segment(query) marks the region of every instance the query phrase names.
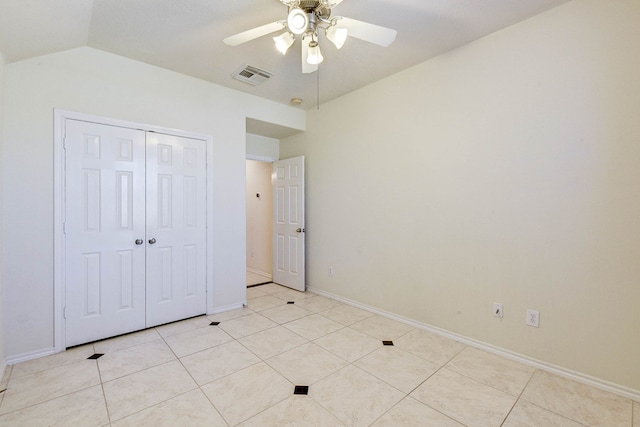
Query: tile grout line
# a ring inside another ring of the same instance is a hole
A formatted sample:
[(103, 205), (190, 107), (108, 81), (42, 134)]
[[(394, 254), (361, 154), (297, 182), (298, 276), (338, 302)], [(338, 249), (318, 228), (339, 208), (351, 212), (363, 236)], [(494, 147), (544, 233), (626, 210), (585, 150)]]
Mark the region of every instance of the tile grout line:
[[(339, 331), (350, 327), (350, 325), (346, 325), (340, 322), (336, 322), (336, 321), (325, 316), (321, 314), (335, 307), (330, 307), (325, 309), (318, 312), (311, 312), (307, 315), (300, 318), (289, 321), (290, 322), (279, 323), (278, 326), (284, 327), (288, 330), (296, 335), (300, 336), (308, 342), (299, 345), (291, 349), (268, 358), (269, 359), (276, 357), (287, 352), (292, 351), (304, 345), (313, 344), (319, 347), (333, 356), (347, 363), (346, 365), (334, 372), (316, 381), (317, 382), (321, 381), (326, 378), (350, 366), (357, 368), (353, 363), (348, 360), (346, 360), (332, 351), (321, 346), (315, 342), (315, 341)], [(325, 319), (338, 324), (340, 328), (336, 330), (322, 335), (312, 340), (306, 338), (306, 337), (299, 335), (292, 331), (284, 325), (309, 317), (313, 316), (317, 315)], [(323, 405), (319, 402), (315, 400), (312, 396), (306, 396), (309, 398), (319, 406), (324, 411), (339, 422), (344, 425), (345, 424)], [(272, 369), (273, 369), (281, 376), (291, 383), (291, 381), (279, 372), (268, 363), (266, 359), (263, 359), (259, 356), (258, 356), (263, 362)], [(281, 401), (269, 407), (259, 413), (262, 413), (272, 408), (283, 401)], [(369, 354), (378, 349), (376, 348), (367, 354)], [(259, 415), (258, 413), (252, 417), (247, 420)], [(312, 383), (308, 386), (311, 387)], [(352, 323), (354, 324), (360, 321)], [(262, 311), (269, 310), (266, 309)], [(382, 381), (386, 384), (388, 383)], [(286, 398), (289, 399), (290, 397)]]
[[(122, 420), (139, 413), (162, 404), (191, 392), (197, 389), (205, 396), (212, 406), (215, 411), (226, 421), (222, 415), (209, 399), (207, 395), (202, 391), (201, 387), (182, 362), (181, 358), (177, 356), (177, 355), (173, 349), (165, 339), (165, 337), (154, 327), (153, 329), (157, 332), (161, 339), (153, 341), (157, 341), (162, 340), (174, 356), (176, 359), (168, 361), (133, 372), (121, 377), (115, 378), (107, 382), (112, 381), (142, 372), (160, 366), (168, 364), (175, 361), (178, 361), (187, 374), (192, 380), (196, 386), (195, 388), (183, 392), (144, 408), (125, 416), (116, 421)], [(126, 348), (130, 348), (146, 343), (141, 343)], [(207, 326), (193, 328), (192, 330), (203, 328)], [(111, 415), (108, 413), (110, 421), (111, 423)], [(168, 336), (179, 335), (179, 333)], [(214, 346), (217, 347), (225, 343)], [(188, 354), (183, 357), (189, 356)], [(202, 316), (206, 318), (206, 315)], [(190, 332), (190, 330), (184, 332)], [(199, 353), (197, 352), (192, 354)]]
[[(413, 389), (409, 392), (405, 398), (409, 397), (428, 407), (442, 415), (466, 427), (466, 424), (463, 424), (462, 421), (457, 420), (435, 408), (431, 406), (426, 403), (412, 397), (411, 394), (439, 372), (446, 367), (447, 364), (461, 353), (468, 346), (464, 345), (461, 349), (453, 355), (443, 364), (435, 371)], [(421, 357), (417, 355), (416, 356), (435, 364), (435, 363)], [(392, 408), (388, 409), (391, 410)]]
[[(111, 417), (104, 387), (104, 382), (102, 379), (102, 374), (100, 368), (99, 359), (96, 359), (95, 361), (98, 372), (104, 405), (107, 416), (108, 421), (108, 425), (111, 425), (112, 421)], [(95, 347), (96, 346), (92, 344), (92, 346), (94, 354), (96, 353)]]
[(9, 388), (9, 383), (11, 376), (13, 372), (13, 365), (6, 365), (0, 384), (0, 410), (1, 412), (4, 399), (5, 395)]
[[(253, 354), (260, 359), (260, 363), (263, 363), (287, 381), (293, 386), (296, 386), (290, 380), (275, 369), (267, 360), (278, 356), (287, 352), (308, 344), (312, 343), (316, 345), (313, 341), (299, 334), (283, 325), (316, 315), (320, 315), (320, 312), (327, 310), (322, 310), (319, 312), (312, 312), (308, 310), (309, 314), (296, 319), (281, 323), (269, 318), (269, 317), (262, 315), (277, 324), (277, 325), (237, 339), (234, 338), (237, 342)], [(252, 351), (241, 342), (240, 339), (250, 337), (258, 334), (264, 331), (277, 328), (277, 327), (281, 327), (306, 341), (304, 343), (280, 353), (274, 355), (265, 359)], [(287, 397), (255, 414), (241, 422), (245, 422), (253, 418), (278, 405), (286, 400), (291, 398), (292, 395)], [(307, 397), (312, 399), (317, 404), (327, 413), (337, 420), (337, 418), (323, 406), (321, 405), (308, 395)], [(260, 311), (260, 312), (287, 305), (287, 300), (282, 300), (285, 304), (264, 309)], [(247, 301), (247, 305), (250, 305), (250, 301)], [(276, 297), (274, 294), (267, 294)], [(316, 339), (322, 338), (320, 336)], [(338, 357), (335, 353), (334, 356)], [(326, 336), (327, 334), (321, 335)]]
[[(141, 372), (147, 371), (153, 368), (160, 366), (165, 365), (174, 361), (175, 360), (171, 360), (159, 364), (147, 367), (120, 377), (115, 378), (107, 381), (107, 383), (131, 376)], [(120, 418), (114, 421), (120, 421), (150, 408), (168, 401), (175, 397), (182, 395), (183, 393), (168, 399), (166, 399), (153, 405), (146, 407)], [(173, 350), (166, 341), (162, 335), (158, 331), (156, 327), (151, 328), (161, 337), (157, 340), (150, 341), (150, 342), (162, 340), (178, 361), (179, 359)], [(147, 344), (148, 342), (143, 343), (139, 343), (122, 349), (116, 351), (126, 350), (137, 346)], [(110, 424), (112, 423), (111, 419), (111, 415), (108, 410), (109, 421), (110, 419)], [(104, 382), (103, 385), (103, 392), (106, 401), (106, 395), (104, 392)]]
[[(385, 415), (406, 398), (410, 397), (411, 392), (422, 384), (442, 368), (444, 365), (441, 366), (411, 391), (407, 393), (375, 375), (355, 365), (356, 362), (379, 350), (382, 347), (378, 347), (362, 355), (357, 359), (352, 362), (341, 357), (330, 350), (323, 347), (322, 348), (338, 358), (347, 362), (347, 365), (330, 375), (329, 376), (334, 374), (350, 366), (354, 368), (358, 369), (366, 374), (370, 375), (383, 383), (388, 386), (398, 391), (405, 396), (397, 402), (383, 413), (377, 418), (373, 422), (377, 421), (377, 420)], [(315, 342), (315, 341), (339, 331), (348, 328), (351, 330), (362, 333), (367, 336), (377, 340), (378, 338), (367, 333), (352, 328), (350, 327), (354, 325), (365, 321), (374, 316), (369, 316), (365, 318), (355, 322), (350, 325), (345, 325), (339, 322), (343, 327), (336, 331), (331, 332), (323, 335), (310, 342)], [(417, 329), (413, 327), (412, 328), (403, 333), (395, 339), (402, 338)], [(330, 308), (314, 314), (320, 315), (326, 319), (330, 320), (335, 322), (336, 321), (324, 316), (320, 313), (330, 310)], [(413, 354), (405, 350), (399, 349), (409, 354), (411, 354), (423, 360), (427, 360), (419, 356)], [(321, 403), (312, 398), (317, 404), (327, 411), (329, 410), (324, 407)], [(459, 354), (466, 346), (450, 358), (449, 361)], [(445, 414), (441, 414), (448, 418), (454, 420)], [(332, 416), (331, 412), (329, 412)]]
[[(527, 400), (522, 398), (522, 396), (530, 383), (533, 379), (536, 372), (544, 372), (544, 370), (539, 369), (535, 369), (535, 370), (527, 384), (523, 389), (518, 398), (516, 403), (521, 401), (540, 409), (553, 414), (564, 419), (584, 427), (589, 427), (589, 426), (581, 422), (570, 417), (556, 412), (548, 408), (542, 406), (538, 404)], [(633, 423), (633, 417), (632, 420)]]
[[(38, 405), (46, 403), (54, 400), (60, 398), (68, 396), (72, 394), (86, 390), (90, 388), (99, 385), (96, 384), (85, 387), (62, 394), (57, 395), (53, 397), (38, 401), (29, 405), (12, 410), (5, 413), (0, 413), (0, 416), (4, 416), (10, 414), (38, 406)], [(22, 375), (17, 379), (24, 378), (29, 376), (36, 375), (48, 371), (70, 365), (78, 361), (71, 362), (66, 363), (46, 369), (28, 374)], [(1, 402), (4, 403), (4, 394), (11, 389), (8, 387), (2, 394), (2, 398)], [(99, 376), (100, 386), (102, 383)], [(99, 375), (99, 369), (97, 370)]]
[(537, 370), (536, 368), (532, 373), (527, 382), (520, 392), (516, 398), (516, 399), (508, 412), (502, 421), (500, 425), (501, 426), (503, 426), (511, 414), (513, 410), (520, 400), (523, 394), (527, 387), (531, 382)]
[(484, 386), (488, 387), (500, 392), (516, 398), (518, 400), (533, 377), (533, 376), (539, 369), (534, 368), (534, 370), (530, 377), (527, 381), (527, 383), (520, 392), (517, 396), (515, 395), (500, 389), (490, 384), (481, 381), (468, 375), (447, 367), (451, 361), (461, 353), (467, 348), (476, 348), (471, 346), (465, 345), (462, 350), (457, 353), (442, 366), (442, 368), (445, 368), (451, 372), (464, 377)]
[[(232, 339), (234, 341), (244, 348), (259, 359), (259, 361), (237, 371), (230, 373), (205, 384), (200, 385), (194, 380), (201, 392), (202, 392), (213, 407), (227, 424), (227, 425), (231, 425), (230, 423), (223, 415), (209, 398), (209, 397), (201, 388), (206, 385), (235, 374), (241, 371), (257, 365), (261, 363), (264, 364), (281, 376), (293, 386), (294, 384), (268, 364), (263, 358), (244, 345), (240, 340), (241, 339), (278, 327), (283, 326), (280, 324), (275, 324), (277, 325), (252, 334), (238, 338), (229, 335)], [(258, 413), (244, 420), (240, 421), (240, 424), (249, 420), (254, 417), (255, 417), (285, 400), (289, 398), (288, 397), (264, 409)], [(183, 366), (191, 376), (191, 374), (187, 368)], [(218, 346), (211, 347), (211, 348), (218, 347)]]

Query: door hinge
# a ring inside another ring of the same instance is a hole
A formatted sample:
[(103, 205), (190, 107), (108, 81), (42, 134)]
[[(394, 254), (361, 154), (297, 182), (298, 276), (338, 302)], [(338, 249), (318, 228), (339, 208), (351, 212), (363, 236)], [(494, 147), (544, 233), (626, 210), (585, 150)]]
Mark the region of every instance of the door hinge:
[(66, 319), (67, 319), (67, 309), (66, 305), (63, 309), (63, 318)]
[(62, 226), (63, 225), (63, 227), (62, 227), (63, 229), (63, 234), (66, 235), (66, 222), (63, 222)]

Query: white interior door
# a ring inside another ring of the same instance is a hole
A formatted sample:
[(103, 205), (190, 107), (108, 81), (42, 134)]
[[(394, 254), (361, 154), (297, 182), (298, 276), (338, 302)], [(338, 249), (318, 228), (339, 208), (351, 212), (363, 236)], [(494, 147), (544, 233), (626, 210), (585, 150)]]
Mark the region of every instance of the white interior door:
[(292, 158), (274, 162), (272, 175), (274, 199), (274, 255), (273, 282), (301, 291), (305, 291), (305, 241), (304, 208), (304, 156)]
[(206, 145), (204, 141), (156, 133), (147, 133), (147, 284), (146, 309), (147, 327), (202, 314), (206, 312)]
[(145, 177), (145, 133), (142, 131), (72, 120), (67, 120), (64, 145), (66, 152), (66, 198), (65, 243), (66, 247), (65, 266), (66, 282), (65, 303), (66, 345), (71, 346), (144, 328), (145, 324)]
[(202, 140), (179, 137), (121, 127), (67, 119), (65, 125), (65, 265), (65, 340), (68, 347), (206, 313), (206, 143)]

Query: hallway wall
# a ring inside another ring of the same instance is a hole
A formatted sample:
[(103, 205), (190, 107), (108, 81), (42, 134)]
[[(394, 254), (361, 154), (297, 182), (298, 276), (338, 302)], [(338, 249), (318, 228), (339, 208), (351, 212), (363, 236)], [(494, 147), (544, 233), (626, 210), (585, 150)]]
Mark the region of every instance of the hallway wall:
[(246, 194), (247, 214), (247, 269), (251, 271), (265, 276), (265, 282), (271, 280), (272, 276), (273, 252), (273, 195), (271, 181), (272, 164), (267, 162), (247, 160), (247, 190)]

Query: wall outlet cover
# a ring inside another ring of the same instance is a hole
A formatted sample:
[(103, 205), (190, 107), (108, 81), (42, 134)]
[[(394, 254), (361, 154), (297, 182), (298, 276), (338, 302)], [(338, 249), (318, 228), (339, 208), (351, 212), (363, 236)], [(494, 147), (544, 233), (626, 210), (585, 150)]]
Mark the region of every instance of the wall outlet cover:
[(526, 318), (526, 325), (538, 328), (539, 326), (540, 315), (539, 311), (535, 310), (528, 309), (527, 311)]

